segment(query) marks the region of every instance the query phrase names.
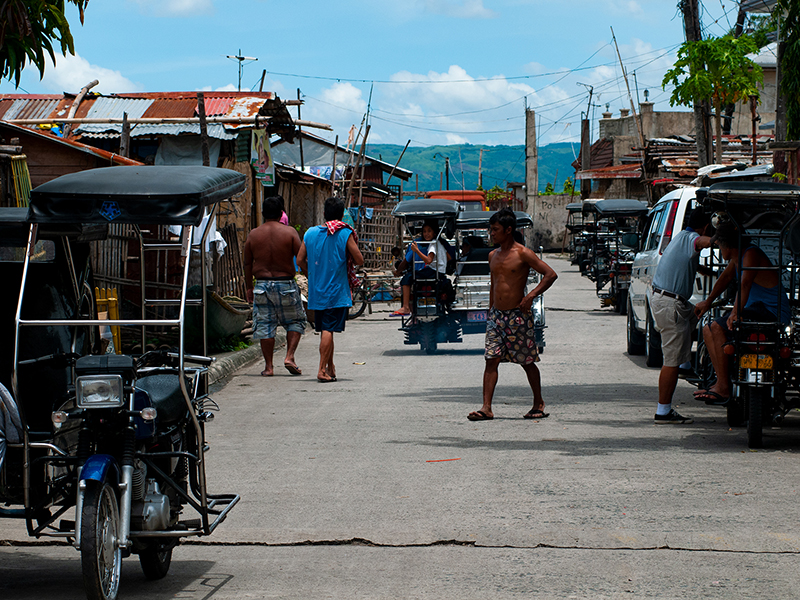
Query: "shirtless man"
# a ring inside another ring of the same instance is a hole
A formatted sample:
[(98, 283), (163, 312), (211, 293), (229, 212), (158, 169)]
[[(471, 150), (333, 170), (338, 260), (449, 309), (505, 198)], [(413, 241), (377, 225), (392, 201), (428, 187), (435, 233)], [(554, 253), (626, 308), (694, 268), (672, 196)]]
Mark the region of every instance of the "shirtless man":
[[(254, 340), (259, 339), (266, 367), (260, 374), (265, 377), (274, 376), (273, 356), (277, 326), (282, 325), (286, 331), (287, 347), (284, 366), (292, 375), (301, 375), (303, 371), (295, 364), (295, 351), (307, 324), (299, 289), (295, 281), (295, 269), (294, 260), (300, 248), (300, 237), (295, 229), (280, 222), (284, 206), (282, 196), (266, 197), (262, 204), (263, 224), (249, 233), (244, 249), (244, 269), (247, 286), (247, 301), (253, 303)], [(253, 287), (254, 276), (256, 281)]]
[[(490, 307), (487, 322), (485, 349), (485, 368), (483, 380), (483, 404), (481, 409), (470, 413), (467, 418), (472, 421), (493, 420), (492, 401), (498, 378), (498, 367), (501, 362), (513, 362), (521, 365), (525, 371), (533, 393), (533, 407), (523, 418), (540, 419), (548, 416), (544, 409), (539, 370), (535, 364), (539, 359), (531, 309), (534, 299), (550, 288), (557, 278), (557, 274), (532, 251), (514, 240), (516, 217), (511, 208), (505, 208), (492, 215), (490, 222), (490, 234), (493, 242), (500, 247), (490, 252), (489, 261), (491, 274)], [(540, 282), (530, 293), (524, 295), (528, 275), (531, 268), (542, 275)]]

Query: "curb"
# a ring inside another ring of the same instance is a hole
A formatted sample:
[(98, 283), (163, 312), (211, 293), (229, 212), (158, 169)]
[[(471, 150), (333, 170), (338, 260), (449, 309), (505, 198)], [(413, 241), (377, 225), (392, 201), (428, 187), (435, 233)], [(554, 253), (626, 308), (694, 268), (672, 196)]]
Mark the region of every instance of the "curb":
[[(259, 360), (263, 360), (260, 343), (254, 339), (251, 346), (245, 349), (233, 352), (222, 353), (214, 356), (216, 359), (208, 368), (208, 378), (209, 384), (214, 384), (232, 375), (239, 369), (252, 364)], [(276, 334), (275, 339), (277, 348), (285, 344), (285, 333), (281, 331)]]

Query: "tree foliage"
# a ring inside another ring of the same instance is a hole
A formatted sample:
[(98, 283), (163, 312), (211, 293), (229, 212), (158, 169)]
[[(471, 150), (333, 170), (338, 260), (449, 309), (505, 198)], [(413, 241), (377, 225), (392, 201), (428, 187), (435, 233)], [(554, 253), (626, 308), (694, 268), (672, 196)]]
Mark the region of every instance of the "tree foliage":
[[(724, 105), (740, 102), (751, 95), (759, 96), (759, 87), (763, 82), (762, 68), (746, 56), (759, 51), (759, 44), (753, 36), (743, 35), (737, 38), (730, 35), (721, 37), (686, 42), (679, 48), (676, 62), (663, 78), (662, 87), (669, 85), (674, 86), (670, 101), (671, 105), (678, 105), (690, 106), (697, 102), (711, 101), (715, 110), (716, 131), (717, 139), (721, 141), (721, 110)], [(722, 144), (716, 143), (716, 162), (720, 163)]]
[(800, 140), (800, 6), (796, 1), (788, 0), (779, 0), (774, 15), (780, 11), (783, 15), (781, 29), (783, 33), (784, 49), (780, 65), (782, 72), (781, 92), (785, 95), (786, 119), (786, 135), (788, 140)]
[(4, 79), (12, 79), (18, 87), (22, 71), (28, 64), (32, 64), (38, 68), (41, 78), (44, 74), (47, 54), (55, 62), (54, 42), (59, 45), (61, 54), (74, 54), (73, 38), (64, 12), (67, 4), (72, 4), (78, 8), (81, 24), (84, 20), (84, 11), (89, 0), (58, 0), (54, 1), (34, 0), (0, 0), (0, 68)]

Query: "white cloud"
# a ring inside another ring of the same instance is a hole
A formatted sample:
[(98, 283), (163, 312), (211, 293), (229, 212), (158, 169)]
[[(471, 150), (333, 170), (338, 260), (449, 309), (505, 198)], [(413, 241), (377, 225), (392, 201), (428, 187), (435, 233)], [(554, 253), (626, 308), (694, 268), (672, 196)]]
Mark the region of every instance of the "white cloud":
[(224, 86), (215, 88), (214, 91), (237, 91), (237, 86), (231, 83), (229, 83)]
[(434, 14), (439, 14), (450, 17), (470, 19), (484, 19), (495, 18), (499, 15), (483, 5), (483, 0), (423, 0), (423, 9)]
[(469, 143), (469, 139), (463, 136), (455, 134), (449, 133), (446, 136), (446, 145), (454, 145), (467, 144)]
[(212, 0), (128, 0), (138, 6), (140, 11), (145, 14), (156, 16), (192, 16), (213, 13), (214, 9)]
[(91, 65), (89, 61), (77, 54), (73, 56), (69, 54), (65, 56), (57, 55), (56, 65), (52, 65), (48, 56), (45, 72), (42, 83), (45, 87), (55, 92), (67, 92), (76, 93), (85, 85), (95, 79), (99, 81), (98, 85), (91, 89), (95, 92), (108, 93), (133, 92), (141, 90), (141, 86), (124, 77), (120, 72), (96, 65)]

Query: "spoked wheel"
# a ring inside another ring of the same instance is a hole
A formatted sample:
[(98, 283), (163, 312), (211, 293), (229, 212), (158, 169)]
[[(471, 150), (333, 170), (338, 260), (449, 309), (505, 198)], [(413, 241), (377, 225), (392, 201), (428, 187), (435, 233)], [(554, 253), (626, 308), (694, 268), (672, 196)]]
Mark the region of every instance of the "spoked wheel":
[(764, 388), (751, 387), (747, 390), (748, 406), (748, 420), (747, 424), (748, 448), (763, 448), (763, 422), (764, 400)]
[(120, 522), (117, 498), (111, 486), (106, 483), (92, 483), (85, 491), (81, 516), (81, 536), (80, 547), (83, 577), (87, 596), (90, 600), (112, 600), (116, 598), (119, 586), (122, 555), (118, 542)]
[(363, 314), (367, 306), (367, 297), (366, 292), (362, 289), (357, 289), (352, 292), (352, 307), (349, 308), (347, 318), (352, 319), (359, 317)]
[(645, 336), (646, 338), (646, 365), (649, 367), (661, 367), (663, 363), (663, 358), (661, 346), (661, 336), (655, 329), (652, 317), (648, 307), (647, 311), (646, 332)]
[(142, 570), (146, 578), (150, 580), (157, 580), (166, 576), (170, 568), (172, 553), (174, 546), (174, 542), (159, 542), (155, 541), (149, 543), (147, 547), (139, 551), (139, 559)]

